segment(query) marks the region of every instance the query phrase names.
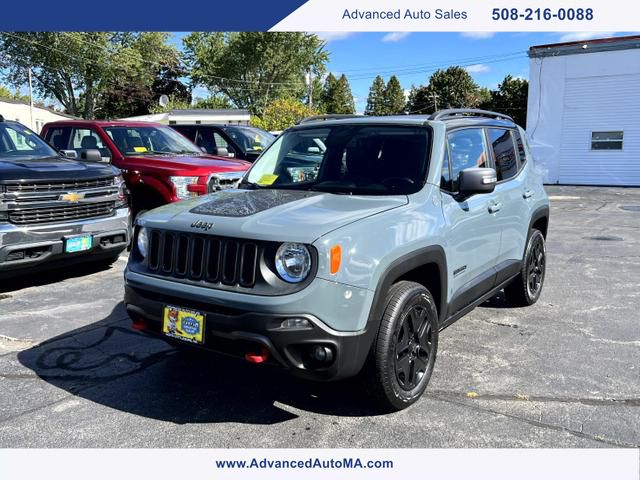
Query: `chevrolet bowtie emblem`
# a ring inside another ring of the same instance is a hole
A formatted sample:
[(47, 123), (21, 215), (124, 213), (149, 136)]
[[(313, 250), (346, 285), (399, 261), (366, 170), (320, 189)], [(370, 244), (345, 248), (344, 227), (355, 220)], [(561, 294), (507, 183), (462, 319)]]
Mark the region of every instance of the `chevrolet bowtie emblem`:
[(84, 198), (84, 194), (75, 193), (71, 192), (73, 193), (69, 193), (59, 196), (59, 200), (73, 203), (77, 203), (80, 199)]

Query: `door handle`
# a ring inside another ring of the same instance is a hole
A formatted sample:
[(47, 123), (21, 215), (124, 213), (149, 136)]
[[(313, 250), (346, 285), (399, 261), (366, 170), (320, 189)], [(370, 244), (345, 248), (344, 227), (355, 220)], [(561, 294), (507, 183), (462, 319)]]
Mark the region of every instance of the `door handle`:
[(533, 197), (535, 192), (532, 190), (525, 190), (523, 193), (523, 198), (526, 199)]
[(490, 206), (488, 207), (489, 213), (497, 213), (502, 207), (502, 203), (498, 202), (488, 205)]

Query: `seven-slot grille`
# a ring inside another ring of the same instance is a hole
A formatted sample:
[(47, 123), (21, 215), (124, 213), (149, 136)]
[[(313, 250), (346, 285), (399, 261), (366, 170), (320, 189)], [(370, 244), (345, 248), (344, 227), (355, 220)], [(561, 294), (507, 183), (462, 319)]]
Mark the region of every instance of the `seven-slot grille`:
[(9, 212), (9, 222), (16, 224), (40, 224), (45, 223), (70, 221), (80, 219), (108, 216), (112, 214), (115, 205), (113, 201), (74, 205), (72, 206), (58, 206), (50, 208), (36, 208), (20, 210), (16, 210)]
[(114, 183), (112, 176), (107, 178), (97, 179), (68, 182), (44, 183), (25, 183), (9, 185), (5, 186), (7, 192), (10, 193), (55, 192), (64, 192), (85, 189), (112, 186)]
[(251, 288), (255, 285), (259, 267), (259, 245), (251, 241), (220, 237), (190, 234), (181, 232), (170, 232), (154, 230), (150, 232), (149, 245), (148, 267), (151, 272), (178, 278), (215, 284), (220, 283), (230, 286), (238, 286), (246, 288)]

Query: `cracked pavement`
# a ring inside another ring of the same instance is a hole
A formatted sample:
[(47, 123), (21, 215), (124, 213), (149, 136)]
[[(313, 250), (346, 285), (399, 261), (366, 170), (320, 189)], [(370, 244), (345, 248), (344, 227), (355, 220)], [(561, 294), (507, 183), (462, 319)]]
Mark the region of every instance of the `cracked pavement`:
[(540, 301), (532, 308), (508, 309), (499, 295), (442, 332), (434, 374), (424, 398), (406, 411), (383, 415), (371, 407), (355, 381), (321, 385), (302, 381), (231, 359), (211, 355), (178, 352), (163, 342), (132, 330), (121, 302), (123, 259), (108, 269), (90, 267), (29, 277), (0, 286), (0, 447), (521, 447), (599, 447), (640, 446), (640, 213), (619, 207), (640, 205), (640, 189), (581, 187), (548, 187), (552, 204), (546, 284)]

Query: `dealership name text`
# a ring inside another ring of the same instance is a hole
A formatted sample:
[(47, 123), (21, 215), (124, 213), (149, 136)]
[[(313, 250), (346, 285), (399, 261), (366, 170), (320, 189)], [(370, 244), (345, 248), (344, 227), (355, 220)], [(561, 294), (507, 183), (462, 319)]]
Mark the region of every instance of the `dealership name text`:
[(360, 20), (427, 20), (431, 19), (442, 20), (467, 20), (467, 11), (435, 9), (433, 12), (428, 10), (417, 10), (407, 9), (403, 11), (400, 9), (387, 11), (369, 10), (353, 10), (345, 9), (341, 19)]

